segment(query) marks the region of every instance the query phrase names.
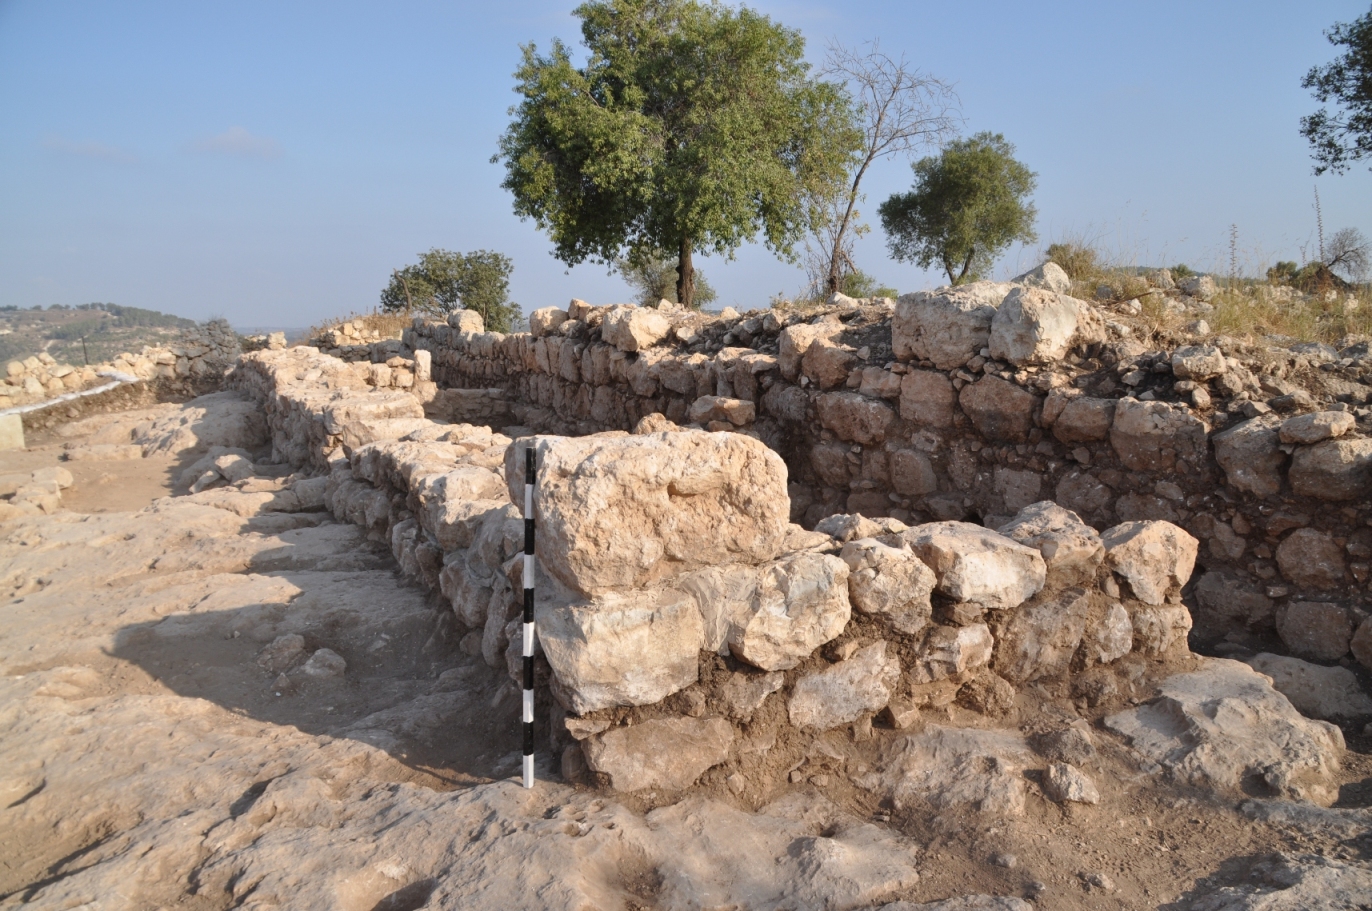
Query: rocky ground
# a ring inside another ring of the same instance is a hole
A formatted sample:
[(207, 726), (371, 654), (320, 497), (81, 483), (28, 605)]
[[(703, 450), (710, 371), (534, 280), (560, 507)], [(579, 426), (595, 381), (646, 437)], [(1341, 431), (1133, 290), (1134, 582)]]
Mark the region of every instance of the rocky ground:
[[(1349, 725), (1344, 750), (1269, 740), (1300, 722), (1289, 705), (1239, 664), (1187, 656), (1139, 664), (1128, 708), (1113, 715), (1031, 685), (999, 722), (954, 705), (900, 732), (877, 725), (858, 750), (847, 727), (831, 733), (778, 797), (756, 807), (727, 787), (702, 787), (665, 806), (564, 785), (548, 760), (532, 793), (518, 788), (518, 695), (505, 673), (459, 647), (448, 603), (402, 581), (386, 543), (309, 505), (308, 480), (267, 462), (247, 404), (225, 394), (192, 404), (85, 420), (0, 457), (0, 476), (18, 476), (59, 466), (60, 507), (0, 524), (0, 906), (48, 908), (320, 908), (367, 911), (431, 908), (688, 909), (757, 908), (1110, 909), (1372, 908), (1372, 737)], [(1209, 786), (1206, 774), (1235, 750), (1273, 751), (1272, 776), (1299, 754), (1318, 766), (1332, 806), (1261, 799)], [(224, 477), (250, 466), (232, 485), (190, 496), (211, 445), (241, 448), (213, 456)], [(263, 493), (298, 492), (290, 511), (266, 511)], [(1084, 785), (1052, 763), (1069, 763), (1089, 776)]]

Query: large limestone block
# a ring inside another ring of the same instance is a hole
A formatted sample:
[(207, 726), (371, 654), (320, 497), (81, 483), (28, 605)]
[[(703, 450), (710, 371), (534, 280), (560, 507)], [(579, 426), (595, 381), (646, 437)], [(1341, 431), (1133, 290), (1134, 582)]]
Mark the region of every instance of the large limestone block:
[(965, 522), (941, 522), (916, 526), (901, 534), (913, 550), (936, 574), (938, 591), (957, 601), (978, 603), (989, 609), (1006, 609), (1015, 607), (1034, 595), (1044, 586), (1047, 566), (1039, 552), (991, 530)]
[(1056, 263), (1049, 261), (1011, 280), (1012, 284), (1022, 285), (1033, 288), (1041, 288), (1062, 295), (1068, 294), (1071, 289), (1071, 280), (1065, 271)]
[(1280, 447), (1279, 428), (1282, 422), (1280, 416), (1268, 414), (1251, 419), (1215, 435), (1213, 441), (1216, 461), (1224, 471), (1229, 484), (1239, 490), (1260, 497), (1273, 496), (1280, 492), (1283, 474), (1282, 469), (1288, 456)]
[(1083, 637), (1090, 607), (1089, 597), (1084, 589), (1074, 588), (1066, 591), (1057, 597), (1025, 605), (1013, 613), (1008, 621), (1000, 630), (996, 640), (993, 667), (997, 674), (1014, 684), (1021, 685), (1043, 677), (1053, 677), (1066, 671)]
[(652, 704), (698, 680), (698, 657), (705, 640), (703, 621), (695, 602), (689, 595), (670, 589), (605, 594), (590, 601), (561, 605), (539, 605), (538, 634), (540, 643), (573, 713), (582, 714), (609, 707)]
[(821, 338), (828, 339), (842, 329), (842, 324), (825, 320), (815, 324), (803, 323), (786, 327), (778, 335), (778, 366), (781, 373), (788, 380), (795, 381), (799, 375), (803, 359), (813, 344)]
[(789, 670), (844, 630), (852, 613), (848, 593), (848, 565), (839, 558), (819, 553), (797, 553), (761, 567), (737, 566), (713, 567), (680, 579), (677, 584), (692, 595), (704, 620), (706, 635), (705, 647), (714, 650), (726, 645), (737, 658), (765, 671)]
[(507, 450), (505, 471), (512, 501), (523, 505), (524, 451), (532, 444), (540, 453), (535, 508), (539, 531), (538, 548), (541, 566), (570, 588), (588, 594), (645, 586), (678, 573), (716, 564), (767, 562), (778, 556), (790, 523), (786, 466), (779, 456), (758, 440), (739, 434), (684, 431), (641, 435), (601, 434), (579, 438), (537, 437), (516, 442)]
[(1356, 426), (1354, 415), (1348, 412), (1326, 411), (1292, 417), (1282, 422), (1279, 432), (1282, 443), (1311, 445), (1330, 439), (1340, 437), (1353, 430)]
[(1178, 378), (1202, 382), (1212, 379), (1225, 373), (1227, 369), (1227, 363), (1223, 353), (1218, 347), (1207, 345), (1196, 345), (1179, 347), (1171, 356), (1171, 366), (1173, 374)]
[(1170, 595), (1176, 596), (1189, 579), (1194, 568), (1199, 542), (1183, 529), (1165, 521), (1136, 521), (1123, 523), (1107, 530), (1101, 537), (1105, 552), (1106, 565), (1127, 581), (1138, 599), (1152, 605), (1162, 605)]
[(956, 399), (954, 388), (945, 374), (927, 370), (911, 370), (901, 379), (900, 394), (900, 413), (902, 418), (917, 424), (937, 428), (951, 427), (953, 423)]
[(1278, 614), (1277, 631), (1284, 644), (1296, 655), (1302, 658), (1321, 661), (1337, 661), (1348, 653), (1355, 629), (1355, 620), (1342, 605), (1326, 602), (1311, 602), (1299, 601), (1288, 605)]
[(918, 634), (929, 624), (932, 614), (930, 596), (936, 583), (935, 574), (908, 547), (896, 548), (871, 538), (846, 542), (840, 555), (849, 568), (848, 586), (851, 604), (862, 613), (881, 616), (897, 631), (909, 635)]
[(1133, 650), (1150, 657), (1161, 657), (1167, 655), (1174, 647), (1185, 644), (1193, 623), (1189, 611), (1184, 604), (1146, 605), (1135, 604), (1131, 618), (1133, 629)]
[(969, 811), (995, 815), (1024, 816), (1026, 804), (1026, 770), (1040, 765), (1019, 732), (930, 726), (921, 732), (896, 739), (886, 748), (874, 771), (854, 779), (862, 788), (891, 797), (897, 807), (917, 802), (926, 803), (938, 811), (965, 812)]
[(1327, 533), (1310, 528), (1300, 528), (1292, 532), (1278, 545), (1275, 554), (1279, 569), (1284, 577), (1307, 591), (1323, 592), (1335, 590), (1342, 586), (1345, 576), (1344, 550), (1334, 538)]
[(887, 705), (900, 679), (900, 662), (894, 653), (888, 654), (886, 641), (879, 641), (858, 650), (852, 657), (821, 671), (802, 677), (796, 684), (788, 703), (788, 714), (792, 724), (804, 730), (823, 731), (854, 721), (863, 715), (878, 712)]
[(1372, 492), (1372, 474), (1368, 471), (1372, 463), (1372, 438), (1327, 440), (1309, 447), (1298, 448), (1293, 456), (1288, 478), (1292, 489), (1297, 495), (1329, 501), (1340, 501), (1358, 498)]
[(1077, 514), (1050, 501), (1041, 501), (1025, 507), (1019, 511), (1011, 522), (999, 528), (999, 533), (1024, 545), (1038, 550), (1045, 562), (1048, 572), (1083, 577), (1093, 574), (1104, 558), (1104, 549), (1099, 533), (1080, 519)]
[(1086, 396), (1079, 396), (1067, 402), (1052, 424), (1053, 435), (1062, 443), (1090, 442), (1106, 439), (1113, 424), (1116, 402), (1111, 399), (1103, 399)]
[(625, 352), (636, 352), (652, 347), (668, 335), (672, 328), (670, 320), (656, 309), (621, 305), (612, 307), (605, 312), (601, 326), (601, 336), (604, 341)]
[(1015, 384), (994, 376), (986, 376), (976, 382), (963, 387), (959, 395), (959, 403), (980, 435), (989, 440), (1001, 442), (1026, 442), (1033, 425), (1033, 419), (1038, 397)]
[(623, 792), (632, 792), (651, 788), (677, 792), (690, 787), (704, 772), (727, 758), (734, 738), (732, 726), (721, 717), (656, 719), (624, 727), (618, 727), (592, 736), (581, 743), (587, 764), (592, 770), (609, 776), (612, 789)]
[(1125, 397), (1116, 404), (1114, 420), (1110, 433), (1111, 443), (1121, 461), (1128, 468), (1139, 471), (1164, 472), (1173, 470), (1179, 460), (1186, 460), (1191, 466), (1200, 466), (1207, 453), (1207, 425), (1181, 405), (1152, 401), (1140, 401)]
[(569, 319), (566, 311), (557, 307), (547, 307), (533, 310), (529, 316), (530, 335), (536, 339), (556, 333), (559, 327)]
[(16, 413), (0, 415), (0, 451), (25, 449), (25, 441), (21, 414)]
[(1061, 359), (1075, 346), (1104, 340), (1103, 321), (1089, 304), (1042, 288), (1018, 287), (1009, 292), (993, 316), (989, 338), (991, 356), (1018, 365), (1047, 364)]
[(1245, 662), (1257, 671), (1271, 678), (1276, 689), (1290, 700), (1297, 710), (1308, 717), (1326, 720), (1348, 720), (1372, 716), (1372, 698), (1365, 693), (1353, 672), (1346, 668), (1316, 665), (1294, 657), (1260, 653)]
[(912, 358), (932, 361), (939, 370), (947, 370), (962, 366), (987, 345), (995, 311), (1011, 287), (1007, 285), (984, 282), (954, 288), (917, 292), (899, 296), (892, 322), (892, 342), (895, 356), (903, 361)]
[(1262, 791), (1278, 797), (1329, 805), (1338, 798), (1338, 773), (1344, 742), (1340, 730), (1330, 723), (1306, 719), (1272, 686), (1268, 678), (1236, 660), (1206, 659), (1200, 670), (1170, 677), (1161, 686), (1158, 698), (1138, 707), (1105, 718), (1106, 727), (1125, 737), (1144, 758), (1159, 765), (1178, 782), (1232, 793)]
[(450, 312), (447, 317), (447, 324), (461, 333), (484, 333), (485, 329), (483, 316), (477, 311), (465, 309), (458, 309)]
[(827, 338), (821, 337), (816, 339), (810, 344), (801, 361), (801, 370), (804, 376), (823, 389), (831, 389), (843, 385), (847, 380), (856, 358), (851, 349), (838, 344)]
[(854, 393), (842, 392), (832, 392), (820, 395), (816, 403), (821, 424), (842, 440), (868, 445), (879, 443), (885, 440), (887, 432), (895, 418), (895, 411), (884, 402)]

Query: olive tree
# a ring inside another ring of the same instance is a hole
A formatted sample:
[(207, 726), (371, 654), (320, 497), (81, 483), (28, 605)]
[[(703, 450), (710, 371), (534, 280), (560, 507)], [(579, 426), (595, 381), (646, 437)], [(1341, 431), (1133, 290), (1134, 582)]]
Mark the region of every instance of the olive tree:
[(1333, 101), (1343, 108), (1331, 114), (1325, 107), (1301, 119), (1301, 132), (1311, 144), (1317, 175), (1329, 170), (1339, 174), (1346, 171), (1350, 163), (1372, 157), (1372, 10), (1350, 23), (1337, 23), (1325, 34), (1332, 45), (1347, 47), (1346, 52), (1327, 65), (1313, 67), (1302, 80), (1302, 87), (1311, 90), (1317, 101), (1323, 104)]
[(513, 266), (509, 257), (495, 251), (479, 250), (464, 254), (435, 248), (419, 255), (419, 262), (393, 271), (391, 280), (381, 294), (381, 305), (385, 310), (414, 312), (443, 315), (459, 307), (480, 313), (489, 331), (508, 331), (520, 314), (518, 306), (508, 301), (508, 285)]
[(587, 54), (584, 66), (574, 66), (569, 48), (557, 40), (545, 56), (527, 44), (516, 77), (519, 100), (494, 160), (505, 162), (504, 187), (513, 193), (515, 213), (550, 233), (556, 257), (569, 265), (589, 260), (611, 265), (621, 258), (639, 259), (664, 250), (676, 256), (676, 300), (690, 307), (696, 298), (692, 254), (701, 249), (728, 256), (760, 234), (768, 247), (787, 258), (810, 225), (809, 193), (819, 185), (837, 180), (858, 140), (845, 94), (837, 87), (812, 76), (803, 58), (804, 42), (799, 33), (749, 9), (683, 0), (590, 0), (576, 9)]
[(1027, 199), (1035, 187), (1036, 175), (1014, 158), (1014, 147), (999, 134), (985, 132), (949, 143), (938, 156), (925, 157), (914, 163), (915, 184), (911, 192), (894, 194), (878, 209), (893, 257), (901, 261), (913, 261), (925, 269), (936, 263), (942, 267), (952, 284), (958, 284), (982, 276), (1006, 248), (1015, 241), (1032, 242), (1037, 238), (1033, 228), (1037, 210)]

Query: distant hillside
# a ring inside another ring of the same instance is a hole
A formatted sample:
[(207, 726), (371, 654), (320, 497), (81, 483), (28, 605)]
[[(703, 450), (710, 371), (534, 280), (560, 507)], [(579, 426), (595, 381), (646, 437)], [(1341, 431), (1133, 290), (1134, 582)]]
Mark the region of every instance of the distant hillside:
[(0, 307), (0, 362), (23, 358), (45, 351), (59, 362), (78, 366), (108, 361), (121, 352), (137, 352), (145, 345), (166, 345), (180, 336), (181, 330), (197, 326), (197, 321), (148, 309), (105, 303), (94, 303), (71, 307), (56, 305), (47, 309), (22, 310), (14, 307)]

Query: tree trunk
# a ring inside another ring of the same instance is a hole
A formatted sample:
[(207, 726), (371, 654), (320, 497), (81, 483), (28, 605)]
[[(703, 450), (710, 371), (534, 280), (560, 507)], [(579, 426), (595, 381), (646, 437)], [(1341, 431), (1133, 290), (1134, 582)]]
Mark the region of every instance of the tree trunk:
[[(849, 189), (845, 211), (839, 224), (830, 256), (829, 271), (826, 281), (827, 294), (832, 295), (840, 290), (841, 272), (841, 259), (843, 240), (856, 203), (860, 182), (874, 156), (870, 153), (856, 173)], [(848, 265), (852, 266), (851, 260)]]
[(685, 307), (694, 309), (695, 283), (694, 268), (692, 264), (692, 247), (690, 239), (683, 235), (679, 242), (679, 255), (677, 269), (676, 295), (678, 303)]

